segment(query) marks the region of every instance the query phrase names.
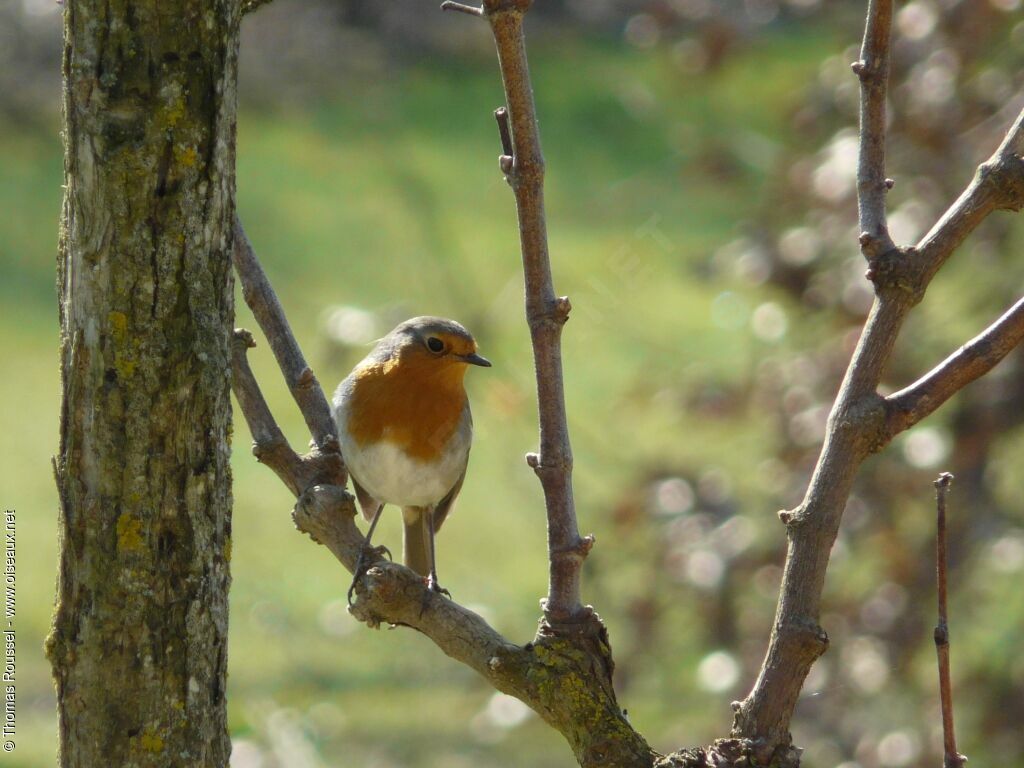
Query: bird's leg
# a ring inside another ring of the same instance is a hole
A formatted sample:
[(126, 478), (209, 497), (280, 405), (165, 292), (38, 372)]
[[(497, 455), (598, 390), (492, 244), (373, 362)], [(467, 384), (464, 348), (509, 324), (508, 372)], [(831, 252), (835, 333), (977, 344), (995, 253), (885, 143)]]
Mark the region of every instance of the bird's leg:
[(391, 552), (385, 547), (372, 547), (371, 542), (372, 536), (379, 520), (384, 507), (384, 503), (380, 503), (374, 515), (357, 559), (353, 574), (353, 580), (347, 593), (348, 605), (352, 604), (354, 591), (357, 583), (362, 576), (368, 569), (373, 555), (386, 553), (391, 560)]
[(428, 526), (429, 556), (430, 558), (430, 571), (427, 584), (429, 590), (451, 597), (450, 592), (446, 589), (440, 586), (438, 582), (436, 566), (435, 545), (434, 514), (434, 508), (426, 510)]

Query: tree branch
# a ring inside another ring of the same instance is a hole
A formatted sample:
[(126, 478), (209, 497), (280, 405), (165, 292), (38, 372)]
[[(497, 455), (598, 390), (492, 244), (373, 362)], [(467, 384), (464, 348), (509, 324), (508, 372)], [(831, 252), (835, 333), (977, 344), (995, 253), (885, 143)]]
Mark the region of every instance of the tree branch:
[(859, 466), (865, 457), (880, 447), (880, 436), (885, 420), (885, 404), (876, 390), (902, 324), (913, 302), (901, 291), (880, 291), (876, 298), (830, 414), (825, 441), (803, 501), (795, 510), (778, 513), (787, 527), (788, 547), (779, 599), (768, 649), (757, 680), (747, 699), (734, 704), (733, 734), (759, 744), (768, 754), (790, 745), (789, 725), (800, 691), (813, 663), (828, 648), (828, 635), (818, 623), (821, 597), (830, 552)]
[[(530, 0), (484, 0), (484, 11), (494, 35), (506, 96), (508, 120), (511, 124), (511, 163), (504, 161), (509, 151), (507, 131), (501, 130), (503, 153), (501, 167), (516, 197), (526, 292), (526, 313), (531, 335), (536, 371), (540, 428), (540, 454), (530, 454), (526, 459), (540, 479), (545, 496), (548, 524), (549, 588), (543, 611), (551, 625), (586, 621), (591, 610), (582, 606), (580, 582), (581, 565), (593, 543), (593, 537), (580, 538), (575, 511), (571, 477), (573, 460), (566, 419), (560, 341), (562, 328), (572, 308), (567, 297), (555, 297), (548, 250), (543, 191), (544, 164), (523, 32), (523, 17), (531, 4)], [(504, 113), (496, 112), (500, 128), (506, 125)]]
[[(894, 437), (899, 410), (876, 392), (906, 316), (921, 299), (933, 277), (967, 235), (993, 210), (1019, 210), (1024, 201), (1024, 112), (1018, 118), (993, 156), (981, 165), (972, 183), (915, 248), (892, 248), (884, 231), (884, 78), (878, 74), (886, 72), (892, 7), (890, 0), (869, 0), (862, 59), (854, 68), (862, 82), (861, 135), (858, 178), (858, 198), (862, 227), (861, 246), (871, 265), (866, 276), (874, 283), (876, 298), (830, 414), (824, 443), (803, 501), (796, 509), (780, 512), (789, 541), (778, 605), (766, 655), (754, 687), (744, 701), (735, 703), (733, 734), (764, 746), (765, 751), (790, 745), (789, 723), (803, 683), (815, 660), (828, 648), (828, 636), (819, 624), (820, 604), (829, 557), (855, 477), (864, 458), (881, 449)], [(926, 376), (919, 390), (921, 402), (911, 407), (909, 398), (901, 402), (924, 415), (942, 403), (935, 400), (956, 382), (961, 386), (991, 368), (1017, 334), (1016, 309), (996, 323), (999, 345), (980, 344), (951, 364), (947, 373)]]
[(280, 303), (261, 266), (236, 214), (234, 226), (234, 264), (241, 283), (243, 298), (252, 311), (270, 345), (292, 395), (300, 409), (313, 438), (314, 445), (324, 451), (340, 452), (330, 408), (317, 379), (308, 365), (294, 336)]
[(913, 384), (885, 398), (888, 411), (888, 430), (890, 437), (911, 427), (932, 413), (961, 389), (990, 371), (1024, 340), (1024, 297), (990, 326), (955, 352)]
[(317, 484), (329, 484), (343, 487), (347, 481), (347, 472), (339, 450), (322, 450), (314, 446), (308, 454), (299, 455), (291, 447), (273, 417), (252, 372), (247, 359), (247, 350), (255, 346), (251, 333), (243, 329), (236, 329), (232, 343), (232, 388), (253, 437), (253, 454), (257, 460), (271, 468), (295, 496), (299, 496), (305, 489)]
[(886, 225), (886, 193), (893, 183), (885, 177), (886, 104), (889, 69), (889, 57), (893, 4), (893, 0), (870, 0), (865, 31), (859, 60), (851, 67), (860, 80), (860, 148), (857, 174), (860, 242), (863, 253), (870, 259), (895, 248)]

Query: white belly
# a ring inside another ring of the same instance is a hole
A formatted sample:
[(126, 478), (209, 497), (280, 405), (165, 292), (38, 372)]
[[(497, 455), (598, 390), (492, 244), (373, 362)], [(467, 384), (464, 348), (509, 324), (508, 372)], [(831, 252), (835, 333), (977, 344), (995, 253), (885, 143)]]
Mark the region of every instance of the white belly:
[(334, 412), (339, 428), (342, 453), (351, 474), (363, 489), (380, 502), (401, 506), (431, 506), (441, 501), (454, 486), (466, 468), (471, 439), (455, 436), (448, 450), (437, 459), (430, 462), (411, 457), (394, 444), (386, 441), (360, 446), (348, 436), (348, 430), (342, 427), (347, 420), (346, 403)]

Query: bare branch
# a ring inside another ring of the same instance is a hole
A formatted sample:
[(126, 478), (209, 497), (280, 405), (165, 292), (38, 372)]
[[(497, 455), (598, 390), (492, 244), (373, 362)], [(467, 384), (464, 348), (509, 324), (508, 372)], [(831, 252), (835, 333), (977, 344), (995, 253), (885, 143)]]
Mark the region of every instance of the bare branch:
[(242, 286), (243, 297), (251, 309), (269, 343), (293, 397), (298, 405), (317, 447), (324, 451), (340, 452), (335, 432), (335, 425), (326, 399), (313, 372), (307, 364), (280, 304), (260, 264), (239, 220), (236, 215), (234, 229), (234, 264)]
[(890, 437), (909, 428), (932, 413), (962, 388), (990, 371), (1024, 340), (1024, 297), (990, 326), (913, 384), (887, 397), (886, 402), (889, 411), (887, 431)]
[(306, 488), (316, 484), (331, 484), (343, 487), (347, 481), (347, 473), (340, 454), (337, 450), (321, 450), (315, 447), (308, 454), (300, 456), (290, 446), (271, 413), (248, 363), (247, 350), (255, 346), (252, 335), (244, 329), (236, 329), (232, 343), (232, 388), (253, 437), (253, 453), (257, 460), (271, 468), (295, 496), (299, 496)]
[(886, 225), (886, 194), (891, 185), (885, 174), (886, 104), (889, 70), (889, 59), (893, 6), (893, 0), (869, 0), (866, 26), (859, 60), (851, 66), (860, 81), (860, 148), (857, 174), (860, 242), (863, 253), (870, 259), (895, 248)]
[(829, 556), (857, 472), (865, 457), (883, 448), (897, 431), (892, 428), (902, 411), (930, 413), (952, 392), (991, 368), (1018, 339), (1016, 308), (994, 325), (992, 344), (980, 343), (924, 378), (916, 392), (920, 397), (888, 402), (876, 392), (907, 314), (922, 299), (930, 281), (959, 244), (989, 213), (1001, 209), (1019, 210), (1024, 202), (1024, 113), (1019, 117), (994, 155), (980, 166), (973, 182), (915, 249), (897, 249), (877, 237), (884, 220), (884, 110), (884, 86), (876, 78), (886, 54), (892, 3), (888, 0), (870, 0), (862, 58), (877, 63), (854, 66), (863, 81), (859, 199), (864, 232), (860, 244), (871, 265), (867, 275), (874, 283), (876, 298), (830, 414), (823, 448), (800, 507), (779, 514), (787, 526), (789, 544), (777, 610), (768, 649), (757, 680), (748, 697), (735, 705), (734, 734), (768, 746), (790, 744), (789, 723), (803, 683), (814, 662), (828, 647), (827, 633), (817, 624)]
[[(511, 123), (511, 162), (502, 166), (516, 198), (526, 290), (526, 313), (531, 335), (536, 369), (540, 430), (540, 451), (531, 465), (539, 477), (544, 491), (548, 518), (549, 586), (544, 615), (554, 624), (570, 623), (586, 619), (590, 611), (580, 604), (580, 570), (589, 545), (580, 536), (576, 518), (571, 478), (573, 462), (566, 417), (560, 344), (561, 331), (571, 309), (568, 299), (554, 294), (548, 249), (543, 192), (544, 164), (523, 32), (523, 15), (531, 4), (526, 0), (485, 0), (484, 9), (495, 39), (505, 89), (508, 119)], [(507, 135), (502, 130), (503, 153), (508, 156)], [(501, 128), (504, 116), (496, 113)], [(565, 557), (571, 551), (578, 556)]]
[(936, 563), (938, 614), (938, 623), (934, 631), (934, 639), (937, 654), (944, 742), (944, 768), (961, 768), (967, 759), (957, 751), (953, 720), (953, 706), (950, 673), (947, 598), (946, 508), (947, 494), (953, 478), (952, 474), (945, 472), (940, 474), (934, 485), (936, 489), (937, 521), (937, 554)]

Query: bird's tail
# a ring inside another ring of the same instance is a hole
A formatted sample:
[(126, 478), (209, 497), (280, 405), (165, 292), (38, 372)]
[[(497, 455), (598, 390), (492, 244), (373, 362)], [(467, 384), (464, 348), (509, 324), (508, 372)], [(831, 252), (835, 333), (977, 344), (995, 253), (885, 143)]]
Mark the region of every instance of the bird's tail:
[(403, 560), (405, 565), (423, 576), (428, 576), (430, 569), (430, 549), (428, 519), (429, 510), (418, 507), (403, 507), (404, 535)]

